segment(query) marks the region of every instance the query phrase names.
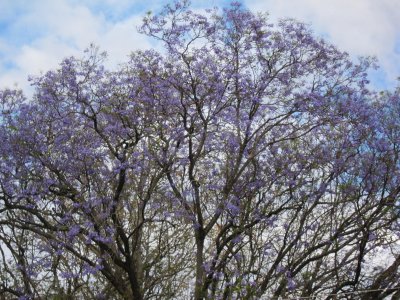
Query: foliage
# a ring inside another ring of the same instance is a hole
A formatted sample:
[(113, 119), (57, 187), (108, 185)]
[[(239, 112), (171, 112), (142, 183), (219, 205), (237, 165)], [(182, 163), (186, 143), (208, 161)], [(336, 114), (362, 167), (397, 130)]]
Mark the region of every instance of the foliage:
[[(266, 16), (253, 14), (235, 3), (222, 11), (212, 10), (200, 15), (191, 11), (184, 0), (168, 6), (158, 15), (147, 14), (140, 31), (157, 39), (165, 46), (162, 54), (153, 50), (133, 53), (128, 62), (115, 71), (108, 71), (102, 66), (105, 56), (92, 46), (83, 59), (66, 58), (58, 69), (31, 80), (37, 91), (29, 102), (20, 91), (1, 90), (0, 144), (0, 239), (2, 262), (0, 273), (0, 293), (8, 297), (70, 299), (80, 297), (91, 299), (248, 299), (308, 296), (331, 299), (333, 294), (364, 290), (379, 290), (358, 295), (362, 299), (373, 299), (397, 293), (400, 287), (399, 212), (400, 91), (378, 95), (368, 90), (366, 70), (375, 64), (370, 58), (353, 63), (347, 54), (313, 35), (308, 27), (291, 19), (283, 20), (276, 26), (269, 24)], [(377, 255), (385, 255), (382, 263), (374, 267), (372, 263)]]

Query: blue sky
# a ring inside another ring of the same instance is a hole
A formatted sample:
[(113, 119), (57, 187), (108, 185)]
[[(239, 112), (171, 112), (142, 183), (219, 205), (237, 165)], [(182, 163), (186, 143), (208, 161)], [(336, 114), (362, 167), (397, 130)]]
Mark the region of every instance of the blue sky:
[[(74, 55), (81, 56), (84, 49), (92, 42), (109, 53), (108, 67), (125, 61), (131, 51), (153, 47), (151, 41), (137, 33), (136, 29), (146, 11), (158, 11), (167, 1), (158, 0), (0, 0), (0, 88), (17, 86), (25, 90), (29, 90), (28, 75), (36, 75), (56, 67), (63, 57)], [(377, 56), (381, 69), (371, 73), (372, 87), (378, 89), (393, 89), (397, 84), (397, 79), (400, 75), (400, 0), (242, 0), (243, 4), (252, 11), (268, 12), (273, 22), (283, 17), (292, 17), (310, 24), (315, 33), (325, 38), (347, 52), (355, 59), (359, 56)], [(230, 1), (224, 0), (191, 0), (195, 8), (202, 8), (227, 5)]]

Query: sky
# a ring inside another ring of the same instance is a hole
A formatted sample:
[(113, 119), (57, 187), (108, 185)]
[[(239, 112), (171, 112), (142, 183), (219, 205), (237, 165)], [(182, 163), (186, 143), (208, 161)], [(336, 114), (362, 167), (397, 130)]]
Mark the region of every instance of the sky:
[[(137, 28), (141, 23), (142, 18), (147, 11), (157, 11), (169, 1), (163, 0), (8, 0), (0, 0), (0, 87), (21, 88), (29, 93), (28, 75), (38, 75), (56, 67), (64, 57), (75, 56), (82, 56), (84, 49), (93, 43), (108, 53), (107, 66), (111, 68), (127, 60), (128, 56), (132, 51), (154, 47), (154, 42), (137, 32)], [(394, 88), (399, 84), (397, 79), (400, 75), (400, 0), (242, 0), (243, 6), (255, 12), (268, 12), (270, 21), (275, 22), (281, 18), (290, 17), (309, 24), (316, 35), (323, 37), (343, 50), (348, 52), (354, 60), (361, 56), (376, 56), (380, 66), (379, 70), (370, 72), (371, 88), (380, 90)], [(193, 7), (197, 9), (228, 6), (229, 0), (191, 0)]]

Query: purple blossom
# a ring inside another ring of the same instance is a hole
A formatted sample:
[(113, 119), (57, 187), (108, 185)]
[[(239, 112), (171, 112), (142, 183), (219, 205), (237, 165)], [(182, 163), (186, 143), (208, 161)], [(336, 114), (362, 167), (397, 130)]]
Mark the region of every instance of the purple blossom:
[(91, 266), (87, 264), (84, 264), (83, 269), (82, 275), (93, 275), (97, 273), (104, 268), (103, 267), (100, 263), (93, 266)]
[(230, 213), (235, 216), (239, 214), (240, 212), (240, 207), (231, 203), (228, 203), (227, 206), (226, 206)]
[(81, 229), (79, 225), (72, 225), (67, 234), (67, 237), (72, 240), (75, 236), (79, 234), (80, 230)]
[(295, 281), (293, 279), (289, 278), (288, 277), (287, 283), (287, 287), (289, 291), (292, 291), (296, 289), (297, 285)]
[(79, 275), (72, 272), (61, 272), (60, 275), (62, 278), (67, 279), (71, 279), (79, 277)]
[[(108, 71), (104, 66), (105, 57), (92, 45), (81, 59), (70, 57), (63, 60), (58, 68), (30, 79), (35, 91), (32, 99), (25, 99), (22, 92), (5, 89), (0, 94), (0, 200), (2, 230), (0, 236), (5, 253), (12, 253), (2, 269), (9, 288), (22, 295), (29, 288), (43, 298), (45, 289), (54, 285), (54, 271), (60, 275), (59, 289), (78, 288), (76, 298), (88, 291), (109, 298), (108, 289), (122, 294), (131, 290), (134, 298), (186, 297), (181, 293), (196, 291), (191, 298), (262, 298), (282, 290), (280, 297), (305, 285), (296, 276), (310, 277), (306, 270), (312, 270), (317, 294), (348, 281), (347, 272), (360, 254), (350, 245), (358, 245), (370, 230), (380, 229), (368, 235), (365, 261), (360, 272), (365, 273), (370, 251), (383, 248), (394, 249), (399, 231), (397, 212), (400, 176), (400, 90), (379, 94), (367, 89), (367, 72), (374, 62), (368, 59), (352, 62), (349, 55), (314, 35), (309, 27), (292, 19), (283, 19), (273, 26), (265, 16), (253, 14), (236, 1), (224, 10), (217, 9), (202, 13), (190, 10), (188, 1), (170, 3), (158, 15), (146, 14), (140, 31), (158, 40), (165, 51), (134, 51), (128, 62)], [(374, 283), (382, 272), (376, 269), (367, 280)], [(275, 289), (286, 278), (287, 289)], [(302, 274), (288, 270), (300, 265)], [(369, 286), (361, 275), (359, 286)], [(326, 282), (326, 274), (337, 274)], [(346, 259), (334, 264), (334, 257)]]

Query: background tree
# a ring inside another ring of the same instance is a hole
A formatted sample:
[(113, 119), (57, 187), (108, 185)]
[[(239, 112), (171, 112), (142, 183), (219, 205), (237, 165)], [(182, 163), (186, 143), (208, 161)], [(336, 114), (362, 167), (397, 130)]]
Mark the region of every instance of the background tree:
[[(374, 61), (365, 58), (354, 64), (347, 55), (321, 39), (316, 38), (304, 24), (288, 19), (273, 27), (264, 15), (255, 15), (235, 3), (221, 12), (217, 10), (199, 14), (190, 11), (186, 1), (167, 6), (159, 15), (146, 15), (141, 32), (159, 39), (166, 52), (146, 51), (133, 53), (129, 61), (115, 71), (106, 71), (102, 64), (105, 56), (92, 46), (83, 59), (67, 58), (58, 68), (32, 80), (36, 90), (32, 101), (26, 101), (20, 91), (1, 91), (0, 202), (0, 237), (3, 261), (1, 294), (40, 299), (51, 294), (66, 298), (165, 299), (250, 299), (307, 296), (331, 299), (338, 293), (354, 293), (369, 300), (398, 293), (399, 287), (399, 129), (399, 91), (377, 95), (367, 90), (366, 72)], [(373, 258), (383, 253), (385, 265), (373, 267)]]

